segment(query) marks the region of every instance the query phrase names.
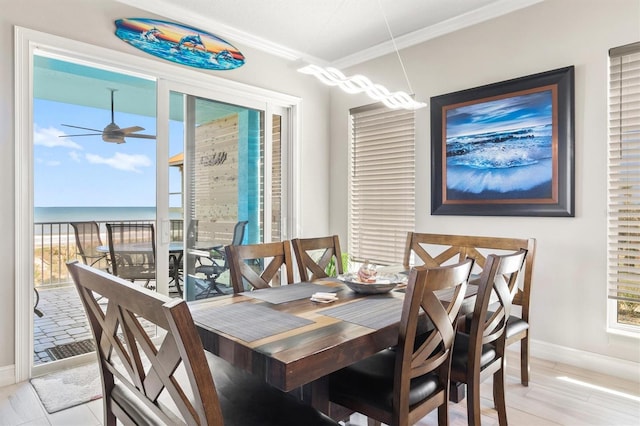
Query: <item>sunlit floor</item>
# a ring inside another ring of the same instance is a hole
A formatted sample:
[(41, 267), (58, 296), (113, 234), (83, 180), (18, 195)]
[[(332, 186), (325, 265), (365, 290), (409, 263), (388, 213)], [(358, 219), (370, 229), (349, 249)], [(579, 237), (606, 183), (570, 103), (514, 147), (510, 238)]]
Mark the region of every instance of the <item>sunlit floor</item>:
[[(517, 353), (509, 351), (507, 382), (507, 403), (509, 424), (517, 426), (560, 425), (576, 426), (581, 425), (630, 425), (637, 426), (640, 422), (640, 383), (591, 372), (563, 364), (559, 364), (532, 358), (531, 384), (527, 388), (520, 385), (517, 364)], [(42, 425), (89, 426), (102, 425), (102, 399), (52, 414), (47, 414), (29, 382), (23, 382), (18, 384), (0, 388), (0, 426), (23, 425)], [(482, 397), (483, 425), (497, 425), (497, 412), (493, 409), (490, 381), (483, 383), (481, 390)], [(450, 404), (450, 425), (467, 425), (465, 401), (459, 404)], [(437, 424), (436, 413), (431, 413), (419, 422), (420, 426)], [(360, 415), (353, 415), (348, 425), (366, 426), (366, 419)]]

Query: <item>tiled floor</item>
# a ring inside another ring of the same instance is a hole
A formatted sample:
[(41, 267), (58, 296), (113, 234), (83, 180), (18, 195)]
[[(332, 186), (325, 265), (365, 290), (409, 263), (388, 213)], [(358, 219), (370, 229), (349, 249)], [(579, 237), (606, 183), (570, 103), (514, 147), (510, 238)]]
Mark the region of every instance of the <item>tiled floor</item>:
[[(506, 386), (506, 398), (509, 424), (513, 426), (565, 425), (570, 426), (592, 425), (613, 426), (637, 426), (640, 422), (640, 383), (584, 370), (571, 366), (532, 358), (531, 384), (527, 388), (520, 385), (517, 364), (517, 354), (509, 350)], [(103, 424), (102, 399), (51, 414), (47, 414), (29, 381), (0, 388), (0, 426), (53, 425), (78, 426), (99, 426)], [(497, 412), (493, 409), (490, 379), (481, 386), (482, 425), (497, 425)], [(451, 426), (467, 425), (465, 401), (458, 404), (449, 403), (450, 421)], [(438, 424), (435, 411), (419, 421), (416, 426), (424, 426)], [(363, 426), (368, 423), (362, 415), (353, 415), (348, 425)]]

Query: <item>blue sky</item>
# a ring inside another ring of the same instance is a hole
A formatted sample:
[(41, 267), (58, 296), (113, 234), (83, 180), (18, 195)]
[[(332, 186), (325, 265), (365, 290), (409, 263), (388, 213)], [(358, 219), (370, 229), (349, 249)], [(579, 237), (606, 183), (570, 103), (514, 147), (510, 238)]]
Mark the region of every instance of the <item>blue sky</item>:
[(488, 133), (492, 132), (532, 127), (552, 124), (552, 98), (550, 90), (540, 92), (504, 98), (491, 101), (480, 102), (451, 109), (447, 111), (447, 137), (453, 137)]
[[(107, 143), (103, 141), (100, 135), (61, 138), (60, 135), (92, 133), (88, 131), (61, 126), (61, 123), (102, 130), (111, 120), (110, 111), (50, 101), (34, 99), (34, 205), (38, 207), (67, 206), (155, 206), (156, 187), (155, 183), (156, 143), (151, 139), (128, 138), (124, 144)], [(138, 125), (146, 129), (139, 133), (156, 134), (155, 118), (122, 113), (115, 110), (115, 123), (122, 128)], [(172, 123), (170, 156), (182, 151), (181, 128), (180, 123)], [(180, 176), (177, 168), (170, 167), (170, 192), (179, 192)]]

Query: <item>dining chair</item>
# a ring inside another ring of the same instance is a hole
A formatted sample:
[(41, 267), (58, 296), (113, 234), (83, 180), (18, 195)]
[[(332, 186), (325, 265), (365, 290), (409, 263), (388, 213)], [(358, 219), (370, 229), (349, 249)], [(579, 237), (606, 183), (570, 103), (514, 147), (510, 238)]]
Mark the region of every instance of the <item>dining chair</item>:
[(329, 277), (328, 266), (333, 265), (334, 275), (343, 273), (342, 253), (340, 247), (339, 237), (336, 235), (331, 236), (312, 238), (296, 238), (291, 241), (296, 260), (301, 281), (311, 281)]
[[(466, 290), (474, 260), (468, 259), (458, 264), (432, 268), (422, 267), (413, 268), (410, 272), (400, 321), (398, 346), (385, 350), (331, 374), (329, 378), (329, 398), (333, 402), (369, 417), (369, 426), (384, 423), (390, 425), (413, 425), (437, 407), (439, 425), (448, 425), (449, 369), (458, 315)], [(449, 302), (443, 303), (434, 292), (446, 289), (454, 289)], [(419, 329), (419, 319), (424, 315), (431, 322), (431, 331), (423, 334)]]
[(85, 221), (83, 222), (71, 222), (70, 224), (74, 230), (76, 245), (79, 254), (85, 264), (93, 266), (103, 260), (108, 260), (108, 253), (98, 251), (97, 248), (103, 246), (102, 240), (101, 239), (99, 226), (96, 221)]
[(274, 242), (245, 245), (229, 245), (225, 247), (227, 259), (229, 263), (231, 281), (236, 294), (252, 288), (257, 289), (267, 288), (281, 285), (281, 275), (283, 268), (287, 284), (292, 284), (294, 279), (291, 250), (289, 241)]
[[(226, 253), (223, 245), (219, 245), (207, 250), (193, 250), (193, 253), (197, 254), (195, 272), (205, 276), (204, 283), (195, 299), (208, 298), (212, 293), (222, 295), (226, 293), (218, 286), (217, 281), (222, 274), (230, 269)], [(243, 243), (246, 228), (249, 221), (238, 221), (234, 226), (233, 234), (231, 244), (235, 246), (240, 245)]]
[[(104, 426), (115, 426), (117, 422), (128, 425), (161, 425), (260, 426), (339, 425), (311, 407), (300, 402), (293, 396), (269, 386), (259, 377), (235, 368), (222, 359), (204, 351), (202, 344), (188, 306), (184, 300), (165, 296), (75, 261), (66, 264), (83, 303), (96, 344), (103, 392)], [(154, 336), (147, 335), (145, 325), (153, 324), (158, 328)], [(98, 302), (97, 297), (108, 300), (105, 311)]]
[[(528, 386), (530, 370), (529, 358), (530, 338), (530, 308), (532, 281), (536, 248), (536, 238), (514, 238), (435, 234), (408, 232), (406, 243), (403, 263), (405, 268), (409, 269), (413, 262), (417, 264), (422, 263), (432, 266), (458, 261), (468, 257), (475, 259), (476, 263), (473, 274), (478, 275), (486, 263), (486, 255), (491, 254), (506, 254), (526, 248), (525, 270), (519, 276), (519, 287), (513, 301), (513, 305), (518, 306), (520, 311), (519, 316), (515, 311), (510, 315), (507, 324), (507, 346), (520, 342), (520, 372), (522, 385)], [(471, 319), (471, 315), (467, 315), (467, 329)]]
[(140, 280), (145, 281), (145, 286), (149, 286), (151, 281), (155, 279), (155, 258), (156, 254), (155, 243), (155, 233), (153, 224), (147, 223), (108, 223), (106, 224), (110, 253), (112, 274), (127, 280), (132, 281)]
[[(488, 254), (481, 276), (477, 281), (478, 289), (469, 333), (459, 331), (456, 333), (451, 364), (450, 380), (454, 383), (465, 383), (467, 387), (467, 407), (468, 425), (481, 425), (480, 394), (480, 383), (490, 377), (493, 377), (493, 397), (500, 425), (507, 425), (507, 418), (505, 396), (505, 356), (507, 320), (510, 314), (512, 301), (517, 289), (518, 275), (523, 268), (528, 251), (524, 249), (511, 254), (502, 255)], [(493, 313), (489, 314), (489, 304), (492, 305)]]
[[(173, 286), (180, 297), (183, 297), (183, 287), (182, 289), (184, 266), (184, 246), (183, 251), (169, 252), (169, 275), (170, 279), (169, 283), (169, 287)], [(170, 228), (171, 230), (171, 241), (184, 242), (186, 233), (186, 239), (187, 245), (194, 244), (198, 230), (198, 219), (193, 219), (189, 220), (187, 229), (185, 234), (184, 226), (184, 222), (181, 218), (180, 220), (171, 220)]]

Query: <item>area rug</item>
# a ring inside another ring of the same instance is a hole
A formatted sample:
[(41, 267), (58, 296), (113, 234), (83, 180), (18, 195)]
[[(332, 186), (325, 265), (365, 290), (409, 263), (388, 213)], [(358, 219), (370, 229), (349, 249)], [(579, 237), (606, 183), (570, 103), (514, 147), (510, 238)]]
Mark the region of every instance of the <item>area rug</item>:
[(86, 340), (60, 345), (45, 349), (45, 350), (53, 360), (58, 360), (91, 352), (95, 351), (95, 345), (93, 339), (88, 339)]
[(52, 413), (91, 401), (102, 398), (102, 391), (101, 380), (98, 365), (97, 363), (91, 363), (82, 366), (57, 372), (31, 379), (31, 383), (48, 413)]

